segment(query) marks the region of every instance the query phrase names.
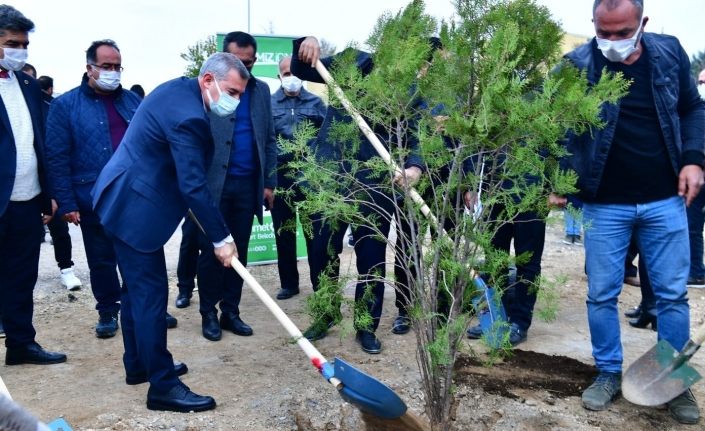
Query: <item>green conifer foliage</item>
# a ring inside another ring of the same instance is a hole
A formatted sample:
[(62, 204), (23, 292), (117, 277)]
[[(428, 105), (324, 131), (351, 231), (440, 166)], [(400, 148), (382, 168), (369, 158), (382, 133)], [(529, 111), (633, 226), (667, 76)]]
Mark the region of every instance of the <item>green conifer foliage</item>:
[[(383, 136), (394, 161), (402, 167), (415, 141), (424, 160), (424, 175), (417, 187), (438, 219), (431, 223), (408, 197), (408, 186), (392, 185), (393, 170), (380, 158), (358, 161), (359, 148), (369, 144), (352, 121), (336, 121), (329, 139), (340, 151), (340, 160), (321, 160), (310, 141), (314, 132), (306, 126), (300, 129), (294, 142), (281, 143), (283, 148), (296, 156), (291, 166), (298, 172), (297, 180), (306, 186), (307, 199), (301, 208), (303, 223), (312, 214), (329, 222), (373, 225), (382, 218), (405, 219), (413, 230), (391, 242), (383, 231), (374, 233), (377, 238), (402, 251), (411, 294), (411, 315), (418, 348), (417, 353), (428, 415), (435, 430), (448, 428), (453, 400), (453, 369), (467, 330), (478, 311), (470, 304), (477, 294), (471, 278), (475, 270), (483, 273), (493, 287), (505, 286), (508, 266), (529, 256), (512, 257), (490, 246), (491, 235), (521, 212), (536, 211), (543, 217), (548, 216), (547, 197), (551, 191), (561, 194), (575, 192), (575, 173), (561, 168), (560, 160), (567, 155), (561, 144), (567, 133), (583, 133), (600, 126), (599, 114), (602, 104), (614, 103), (626, 92), (627, 82), (606, 72), (600, 82), (590, 86), (584, 76), (558, 56), (562, 31), (547, 9), (530, 0), (455, 0), (456, 15), (452, 21), (439, 23), (424, 11), (424, 1), (414, 0), (402, 11), (381, 16), (366, 44), (374, 58), (374, 69), (365, 77), (355, 66), (355, 52), (349, 49), (334, 65), (332, 75), (378, 136)], [(332, 277), (308, 302), (315, 321), (325, 315), (351, 319), (355, 305), (342, 296), (342, 283)], [(371, 216), (360, 211), (377, 191), (394, 197), (394, 215), (379, 211)], [(483, 209), (472, 216), (465, 210), (465, 198), (474, 198), (479, 190)], [(392, 287), (394, 283), (391, 260), (386, 273), (362, 274), (367, 280), (383, 279)], [(497, 220), (489, 220), (489, 209), (497, 203), (506, 208)], [(540, 297), (545, 301), (557, 301), (555, 284), (543, 281), (552, 288)], [(434, 51), (428, 39), (438, 33), (443, 47)], [(362, 312), (358, 306), (356, 322), (368, 323)], [(377, 178), (374, 186), (364, 185), (361, 178)], [(341, 315), (337, 310), (341, 302), (348, 304)], [(333, 98), (331, 104), (342, 111), (340, 104)], [(540, 294), (540, 281), (534, 287)]]

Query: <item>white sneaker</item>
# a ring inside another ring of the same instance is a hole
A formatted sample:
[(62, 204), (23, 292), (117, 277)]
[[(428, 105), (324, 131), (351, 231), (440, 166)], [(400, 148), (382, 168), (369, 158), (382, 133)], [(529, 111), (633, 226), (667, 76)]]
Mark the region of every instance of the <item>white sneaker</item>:
[(73, 267), (69, 268), (63, 269), (61, 271), (61, 281), (64, 286), (70, 291), (74, 291), (80, 289), (82, 285), (81, 281), (77, 278), (74, 272)]

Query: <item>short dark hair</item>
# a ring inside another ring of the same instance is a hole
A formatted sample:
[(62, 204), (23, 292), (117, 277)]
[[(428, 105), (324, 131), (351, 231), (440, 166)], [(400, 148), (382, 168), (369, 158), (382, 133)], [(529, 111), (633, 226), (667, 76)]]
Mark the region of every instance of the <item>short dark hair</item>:
[(0, 36), (4, 35), (6, 29), (7, 30), (19, 32), (31, 32), (34, 28), (34, 23), (13, 7), (8, 5), (0, 5)]
[[(623, 0), (595, 0), (593, 7), (593, 15), (598, 7), (604, 2), (609, 10), (616, 8)], [(643, 17), (644, 4), (644, 0), (629, 0), (639, 11), (639, 15)]]
[(257, 43), (254, 37), (247, 33), (239, 31), (234, 31), (236, 32), (231, 32), (226, 35), (223, 42), (222, 51), (227, 53), (227, 48), (230, 44), (234, 42), (238, 47), (243, 48), (247, 47), (252, 46), (256, 55), (257, 51)]
[(144, 98), (145, 96), (145, 91), (142, 86), (138, 84), (135, 84), (130, 87), (130, 91), (131, 91), (137, 94), (140, 98)]
[(113, 48), (120, 53), (120, 50), (117, 45), (113, 40), (109, 39), (103, 39), (105, 40), (100, 40), (92, 42), (92, 43), (86, 51), (86, 62), (89, 64), (94, 64), (97, 60), (97, 49), (101, 46), (107, 45)]
[(53, 78), (52, 78), (48, 76), (40, 76), (37, 80), (41, 89), (45, 91), (49, 90), (48, 89), (53, 87)]
[(36, 78), (37, 77), (37, 73), (36, 69), (33, 65), (29, 63), (25, 63), (21, 70), (26, 73), (28, 73), (32, 75), (32, 77)]

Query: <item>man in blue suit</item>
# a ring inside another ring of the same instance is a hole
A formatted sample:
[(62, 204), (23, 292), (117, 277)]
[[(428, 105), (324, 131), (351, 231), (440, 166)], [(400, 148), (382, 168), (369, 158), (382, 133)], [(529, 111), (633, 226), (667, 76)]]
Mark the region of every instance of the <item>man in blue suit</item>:
[(200, 223), (221, 265), (228, 267), (232, 258), (237, 256), (232, 236), (207, 186), (206, 167), (213, 152), (213, 141), (207, 111), (222, 116), (233, 114), (249, 78), (249, 72), (235, 56), (225, 53), (216, 53), (204, 62), (198, 78), (180, 78), (162, 84), (145, 99), (136, 113), (118, 149), (98, 177), (93, 193), (93, 206), (107, 232), (112, 238), (124, 283), (121, 294), (121, 321), (125, 351), (123, 359), (129, 385), (150, 381), (147, 402), (148, 409), (185, 412), (210, 410), (216, 406), (213, 398), (194, 393), (176, 377), (186, 372), (185, 366), (176, 369), (166, 345), (166, 311), (168, 295), (168, 283), (163, 246), (171, 236), (189, 208)]
[(52, 210), (44, 175), (44, 159), (43, 148), (44, 126), (41, 91), (35, 80), (21, 71), (27, 58), (28, 34), (34, 27), (34, 23), (11, 6), (0, 5), (0, 309), (6, 335), (6, 365), (29, 364), (52, 364), (66, 361), (66, 354), (45, 351), (35, 340), (36, 333), (32, 324), (33, 308), (33, 291), (37, 280), (40, 248), (44, 233), (42, 222), (46, 223), (51, 220)]
[[(208, 173), (209, 187), (217, 202), (233, 235), (241, 264), (247, 265), (247, 252), (254, 215), (262, 223), (262, 201), (271, 208), (274, 198), (273, 193), (277, 179), (276, 171), (277, 151), (271, 107), (271, 97), (268, 85), (262, 81), (254, 78), (249, 81), (234, 115), (218, 118), (211, 115), (211, 123), (215, 148), (213, 163)], [(239, 305), (244, 281), (234, 272), (223, 269), (210, 251), (211, 243), (201, 236), (200, 245), (202, 252), (199, 258), (198, 275), (202, 332), (205, 338), (215, 342), (223, 336), (221, 328), (242, 336), (250, 336), (254, 332), (240, 317)], [(224, 37), (223, 50), (238, 57), (250, 71), (256, 60), (256, 40), (245, 32), (231, 32)], [(221, 316), (218, 322), (216, 306), (220, 302)]]

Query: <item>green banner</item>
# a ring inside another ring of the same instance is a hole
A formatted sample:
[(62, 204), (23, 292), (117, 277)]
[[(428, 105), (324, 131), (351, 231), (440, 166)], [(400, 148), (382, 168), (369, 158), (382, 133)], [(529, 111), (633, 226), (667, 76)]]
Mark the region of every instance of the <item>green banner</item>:
[[(271, 214), (266, 210), (263, 219), (263, 223), (261, 226), (254, 218), (252, 232), (250, 238), (248, 249), (248, 264), (259, 264), (276, 263), (277, 259), (277, 249), (274, 234), (274, 229)], [(296, 245), (297, 251), (297, 258), (300, 259), (306, 258), (307, 253), (305, 240), (302, 229), (297, 217)]]
[[(292, 41), (297, 37), (285, 36), (261, 35), (253, 35), (257, 43), (257, 60), (252, 71), (253, 75), (259, 78), (267, 77), (268, 78), (277, 78), (278, 72), (278, 64), (282, 57), (291, 55), (292, 49)], [(219, 50), (222, 49), (225, 33), (217, 33), (217, 46)]]

